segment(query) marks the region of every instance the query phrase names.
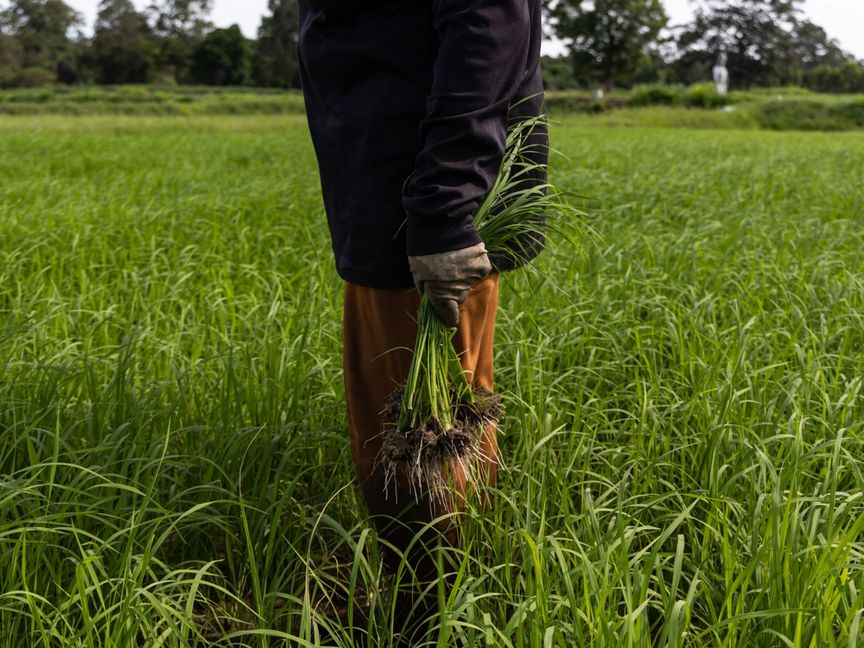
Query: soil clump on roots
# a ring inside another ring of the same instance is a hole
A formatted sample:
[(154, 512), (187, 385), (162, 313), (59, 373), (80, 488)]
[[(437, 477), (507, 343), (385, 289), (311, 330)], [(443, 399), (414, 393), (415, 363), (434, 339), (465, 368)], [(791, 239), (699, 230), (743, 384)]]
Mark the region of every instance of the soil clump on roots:
[(497, 424), (502, 412), (502, 402), (500, 397), (483, 388), (473, 390), (473, 403), (460, 402), (453, 405), (453, 426), (445, 429), (439, 421), (433, 418), (420, 426), (408, 429), (399, 429), (398, 422), (402, 407), (403, 390), (397, 390), (390, 397), (383, 412), (384, 429), (382, 446), (376, 462), (385, 470), (385, 489), (389, 491), (391, 485), (399, 474), (406, 477), (410, 491), (418, 501), (428, 496), (430, 503), (437, 502), (442, 503), (446, 500), (449, 478), (448, 465), (456, 464), (462, 468), (469, 482), (477, 483), (479, 463), (491, 460), (483, 454), (481, 439), (486, 426)]

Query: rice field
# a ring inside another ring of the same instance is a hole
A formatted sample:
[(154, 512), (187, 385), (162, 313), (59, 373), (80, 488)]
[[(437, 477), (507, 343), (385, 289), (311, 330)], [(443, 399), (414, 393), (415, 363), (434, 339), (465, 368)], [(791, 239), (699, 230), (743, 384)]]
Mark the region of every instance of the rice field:
[[(438, 586), (438, 614), (417, 646), (792, 646), (863, 646), (864, 635), (864, 133), (819, 134), (606, 127), (586, 118), (568, 118), (552, 130), (553, 144), (567, 157), (554, 162), (553, 177), (589, 215), (597, 236), (581, 256), (564, 247), (546, 251), (536, 271), (505, 278), (499, 315), (495, 378), (508, 408), (500, 440), (506, 465), (489, 509), (465, 513), (460, 548), (440, 558), (456, 587)], [(341, 284), (333, 270), (313, 151), (300, 116), (151, 117), (0, 117), (0, 647), (391, 646), (398, 633), (396, 607), (353, 475), (341, 389)], [(353, 613), (353, 599), (371, 605), (367, 615)]]

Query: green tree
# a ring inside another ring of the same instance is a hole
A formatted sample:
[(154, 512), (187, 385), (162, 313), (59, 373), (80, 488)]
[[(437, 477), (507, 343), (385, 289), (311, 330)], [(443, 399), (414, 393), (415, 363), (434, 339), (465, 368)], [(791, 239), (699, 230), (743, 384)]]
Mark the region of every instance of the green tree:
[(804, 86), (817, 92), (838, 93), (864, 93), (864, 62), (848, 61), (838, 65), (819, 65), (805, 72), (804, 79)]
[(147, 10), (152, 30), (157, 37), (158, 47), (156, 62), (160, 79), (187, 82), (192, 80), (191, 71), (194, 53), (206, 33), (212, 26), (208, 19), (212, 6), (212, 0), (154, 0)]
[(19, 44), (13, 36), (0, 32), (0, 87), (15, 85), (22, 65), (22, 55)]
[(796, 84), (801, 82), (804, 71), (820, 65), (838, 65), (850, 58), (820, 27), (804, 19), (800, 6), (803, 0), (703, 0), (697, 8), (693, 22), (679, 29), (677, 36), (678, 55), (673, 64), (676, 80), (691, 83), (709, 78), (710, 69), (719, 52), (726, 52), (732, 85), (739, 87), (764, 86)]
[(212, 9), (213, 0), (156, 0), (146, 9), (152, 21), (154, 31), (161, 36), (179, 36), (197, 38), (202, 38), (208, 29), (212, 27), (208, 17)]
[(577, 75), (585, 80), (598, 81), (609, 87), (617, 83), (625, 84), (651, 64), (651, 50), (658, 45), (660, 34), (669, 21), (660, 0), (547, 0), (548, 18), (555, 35), (562, 39), (567, 47)]
[(569, 59), (565, 57), (558, 57), (542, 56), (541, 63), (545, 88), (550, 91), (560, 91), (573, 89), (579, 87), (579, 81), (575, 78), (573, 67)]
[(829, 37), (823, 28), (807, 20), (798, 17), (793, 26), (787, 48), (783, 53), (787, 61), (804, 70), (808, 70), (822, 65), (841, 66), (846, 62), (854, 60), (853, 56), (842, 49), (837, 41)]
[(297, 0), (269, 0), (268, 5), (270, 15), (264, 16), (258, 31), (258, 40), (255, 46), (253, 61), (253, 75), (255, 83), (260, 86), (299, 87), (298, 38), (299, 9)]
[(127, 83), (143, 83), (148, 81), (156, 52), (156, 43), (144, 15), (137, 12), (131, 0), (102, 0), (95, 25), (95, 31), (90, 57), (97, 81), (104, 84)]
[(224, 29), (216, 29), (210, 32), (197, 47), (194, 54), (193, 77), (196, 82), (209, 85), (242, 85), (249, 82), (251, 67), (251, 60), (249, 43), (236, 24)]
[(82, 23), (80, 15), (62, 0), (12, 0), (6, 8), (0, 11), (0, 30), (15, 42), (3, 48), (10, 51), (14, 49), (20, 70), (29, 78), (40, 77), (38, 70), (42, 72), (41, 78), (49, 82), (53, 78), (65, 82), (75, 82), (79, 76), (79, 65), (75, 40), (81, 41), (80, 33), (73, 30)]

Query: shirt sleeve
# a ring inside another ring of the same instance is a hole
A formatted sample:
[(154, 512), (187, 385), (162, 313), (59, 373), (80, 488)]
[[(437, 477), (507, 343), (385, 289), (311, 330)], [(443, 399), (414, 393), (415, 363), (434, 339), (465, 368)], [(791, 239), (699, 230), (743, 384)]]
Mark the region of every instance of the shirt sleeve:
[(407, 254), (414, 256), (462, 249), (480, 242), (480, 237), (471, 223), (474, 212), (490, 190), (500, 169), (505, 149), (507, 116), (510, 101), (525, 76), (531, 33), (530, 14), (527, 0), (433, 0), (434, 26), (439, 42), (433, 69), (432, 85), (420, 131), (422, 147), (403, 191), (403, 204), (407, 217)]

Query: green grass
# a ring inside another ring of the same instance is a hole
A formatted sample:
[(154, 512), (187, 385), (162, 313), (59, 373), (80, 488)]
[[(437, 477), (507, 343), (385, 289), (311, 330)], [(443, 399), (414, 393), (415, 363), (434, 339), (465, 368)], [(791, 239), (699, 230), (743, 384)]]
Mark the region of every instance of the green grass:
[[(551, 646), (856, 646), (864, 642), (864, 451), (864, 254), (864, 135), (612, 128), (578, 117), (553, 129), (554, 145), (570, 158), (553, 169), (555, 183), (575, 192), (601, 238), (583, 259), (562, 249), (543, 256), (543, 273), (508, 277), (503, 283), (497, 347), (497, 381), (508, 405), (502, 447), (506, 465), (491, 510), (466, 515), (457, 587), (445, 597), (428, 645)], [(312, 150), (301, 117), (87, 118), (0, 118), (0, 646), (351, 646), (350, 631), (329, 620), (326, 598), (340, 588), (374, 594), (373, 618), (360, 624), (373, 645), (389, 645), (392, 610), (374, 540), (354, 484), (340, 384), (340, 283), (333, 270)]]
[(119, 86), (74, 86), (56, 85), (45, 87), (0, 90), (0, 115), (174, 115), (291, 114), (302, 114), (304, 110), (303, 98), (299, 91), (288, 91), (277, 89), (234, 87), (137, 85)]

